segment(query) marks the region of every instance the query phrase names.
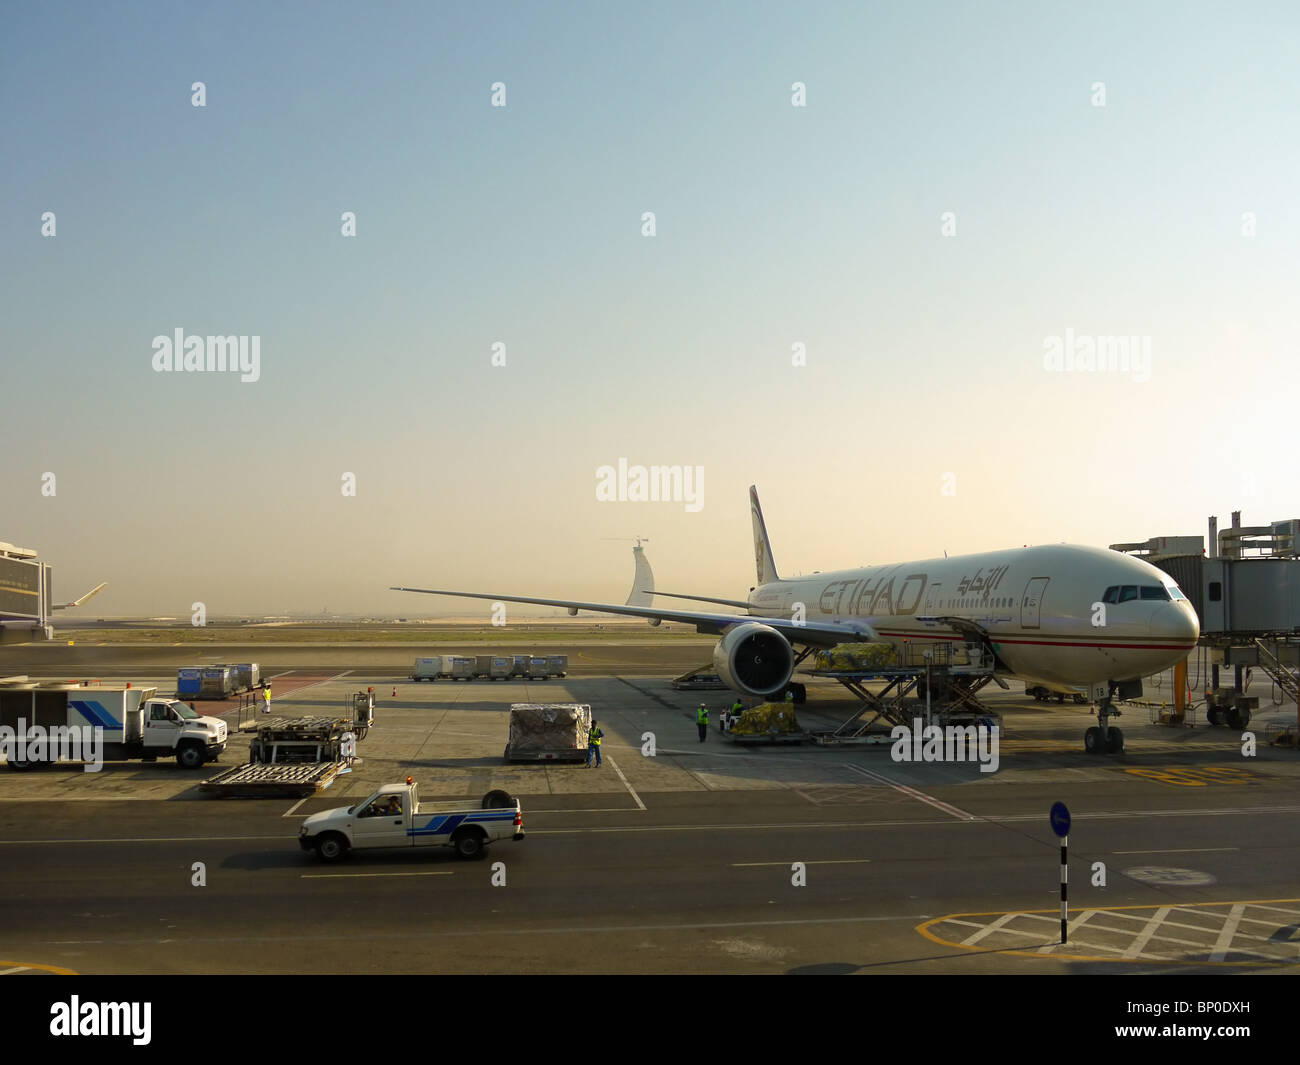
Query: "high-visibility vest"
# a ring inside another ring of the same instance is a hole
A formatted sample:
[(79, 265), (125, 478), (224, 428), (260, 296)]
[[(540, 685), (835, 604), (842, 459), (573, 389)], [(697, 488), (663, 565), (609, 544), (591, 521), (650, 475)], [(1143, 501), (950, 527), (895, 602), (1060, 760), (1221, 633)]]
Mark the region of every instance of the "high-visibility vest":
[(740, 715), (743, 711), (743, 705), (741, 700), (737, 699), (732, 706), (731, 711), (733, 715)]
[(603, 731), (598, 725), (589, 731), (589, 744), (595, 746), (600, 746), (603, 735)]
[(707, 708), (701, 707), (697, 711), (697, 724), (701, 724), (708, 725), (708, 712)]

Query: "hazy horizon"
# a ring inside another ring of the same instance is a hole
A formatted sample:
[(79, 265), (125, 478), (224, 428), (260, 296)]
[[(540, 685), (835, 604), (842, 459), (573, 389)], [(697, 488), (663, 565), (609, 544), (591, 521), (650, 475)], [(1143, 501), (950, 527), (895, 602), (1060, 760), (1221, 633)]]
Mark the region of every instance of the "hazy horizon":
[[(755, 582), (747, 487), (756, 483), (782, 575), (1062, 541), (1100, 546), (1164, 535), (1204, 536), (1208, 514), (1253, 525), (1300, 516), (1293, 466), (1294, 290), (1300, 144), (1284, 133), (1300, 102), (1300, 12), (1286, 4), (1189, 5), (733, 4), (444, 7), (418, 3), (184, 6), (133, 3), (8, 6), (0, 15), (0, 133), (9, 149), (0, 182), (0, 306), (5, 324), (0, 536), (52, 563), (57, 601), (110, 582), (86, 608), (54, 619), (131, 616), (319, 611), (410, 617), (439, 609), (393, 584), (623, 603), (632, 579), (629, 538), (642, 535), (661, 590), (737, 598)], [(160, 369), (178, 329), (181, 338), (246, 337), (247, 371)], [(601, 470), (680, 466), (682, 490), (672, 502), (634, 502), (629, 485)], [(447, 600), (447, 613), (474, 617), (475, 604)]]

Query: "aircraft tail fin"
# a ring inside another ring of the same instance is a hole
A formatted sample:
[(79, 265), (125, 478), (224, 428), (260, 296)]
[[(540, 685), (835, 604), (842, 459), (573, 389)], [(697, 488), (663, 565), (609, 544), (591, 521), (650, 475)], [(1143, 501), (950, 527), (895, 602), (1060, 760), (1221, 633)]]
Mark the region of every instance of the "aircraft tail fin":
[(635, 564), (634, 582), (625, 605), (629, 606), (648, 607), (652, 605), (654, 594), (654, 576), (641, 544), (638, 542), (633, 548)]
[(749, 488), (757, 580), (759, 586), (779, 580), (755, 485)]

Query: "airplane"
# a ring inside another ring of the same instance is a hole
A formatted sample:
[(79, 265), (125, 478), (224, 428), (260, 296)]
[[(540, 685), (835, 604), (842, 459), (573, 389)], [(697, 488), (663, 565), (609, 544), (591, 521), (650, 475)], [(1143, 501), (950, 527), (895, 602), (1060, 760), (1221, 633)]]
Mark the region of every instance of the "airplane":
[(656, 593), (731, 608), (720, 613), (474, 592), (395, 587), (397, 591), (561, 607), (643, 617), (654, 627), (665, 621), (693, 624), (698, 632), (721, 636), (713, 652), (713, 665), (728, 687), (750, 697), (771, 697), (787, 690), (797, 664), (813, 649), (858, 641), (884, 641), (900, 647), (906, 643), (978, 643), (993, 659), (995, 674), (1063, 690), (1087, 686), (1098, 701), (1098, 725), (1085, 731), (1084, 746), (1087, 753), (1123, 752), (1123, 733), (1107, 721), (1118, 714), (1113, 701), (1141, 695), (1141, 679), (1172, 667), (1196, 646), (1200, 623), (1190, 602), (1170, 576), (1146, 561), (1106, 549), (1068, 544), (1037, 546), (783, 578), (779, 577), (755, 486), (749, 487), (757, 582), (745, 600)]
[(108, 582), (101, 582), (101, 583), (77, 599), (64, 603), (59, 603), (51, 604), (51, 609), (56, 610), (61, 610), (75, 608), (82, 605), (104, 588)]

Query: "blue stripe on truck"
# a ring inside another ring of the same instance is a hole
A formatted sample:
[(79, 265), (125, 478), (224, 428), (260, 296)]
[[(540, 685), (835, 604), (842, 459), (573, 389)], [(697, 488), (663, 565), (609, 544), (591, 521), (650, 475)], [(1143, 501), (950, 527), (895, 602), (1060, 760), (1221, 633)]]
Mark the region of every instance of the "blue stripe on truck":
[(514, 810), (470, 814), (438, 815), (433, 818), (422, 827), (408, 829), (407, 834), (411, 836), (440, 835), (449, 834), (463, 823), (476, 824), (504, 821), (513, 822), (516, 815)]
[(101, 703), (81, 700), (72, 700), (69, 705), (87, 719), (92, 726), (97, 726), (109, 730), (121, 730), (123, 727)]

